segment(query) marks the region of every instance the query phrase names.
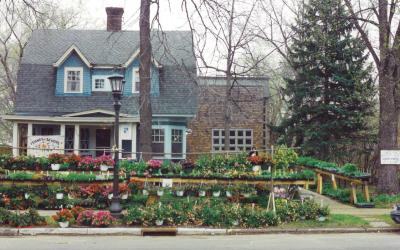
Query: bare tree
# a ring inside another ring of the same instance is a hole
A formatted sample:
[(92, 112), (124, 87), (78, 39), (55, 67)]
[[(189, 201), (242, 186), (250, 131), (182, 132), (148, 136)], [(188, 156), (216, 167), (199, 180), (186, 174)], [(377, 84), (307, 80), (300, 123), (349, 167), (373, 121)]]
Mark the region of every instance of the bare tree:
[[(388, 150), (398, 148), (399, 110), (400, 112), (400, 45), (399, 0), (379, 0), (375, 1), (345, 0), (344, 1), (350, 13), (349, 19), (356, 26), (360, 36), (366, 45), (372, 57), (377, 69), (378, 73), (380, 113), (379, 122), (378, 144), (379, 150)], [(377, 175), (378, 173), (378, 183), (377, 187), (379, 192), (392, 193), (398, 193), (400, 190), (400, 185), (398, 177), (399, 168), (395, 165), (384, 165), (378, 164)], [(374, 35), (378, 34), (378, 41), (376, 41)]]
[(140, 150), (145, 153), (143, 155), (144, 160), (151, 159), (152, 155), (151, 156), (152, 148), (151, 146), (152, 142), (152, 112), (150, 92), (151, 88), (150, 74), (151, 60), (151, 56), (150, 25), (150, 8), (151, 0), (141, 0), (140, 13), (140, 66), (139, 70), (140, 80), (140, 119), (139, 136)]
[[(55, 28), (66, 29), (71, 28), (77, 25), (79, 21), (79, 12), (72, 9), (62, 9), (53, 2), (49, 1), (21, 0), (4, 0), (0, 2), (0, 18), (2, 21), (0, 24), (0, 109), (2, 114), (12, 112), (16, 97), (16, 90), (17, 74), (24, 50), (28, 40), (31, 35), (33, 30), (40, 28)], [(11, 127), (9, 123), (2, 121), (0, 123), (0, 141), (4, 143), (9, 141), (12, 133)]]
[[(233, 109), (236, 105), (232, 93), (233, 88), (239, 84), (237, 78), (241, 76), (247, 76), (265, 59), (267, 55), (257, 55), (253, 49), (258, 37), (258, 31), (255, 27), (256, 17), (256, 11), (259, 4), (258, 0), (247, 1), (239, 0), (183, 0), (182, 4), (186, 13), (188, 22), (193, 35), (195, 53), (199, 66), (200, 74), (207, 74), (211, 71), (226, 77), (223, 111), (224, 117), (224, 135), (225, 133), (224, 146), (225, 150), (229, 150), (230, 139), (229, 139)], [(254, 60), (245, 60), (250, 57)]]

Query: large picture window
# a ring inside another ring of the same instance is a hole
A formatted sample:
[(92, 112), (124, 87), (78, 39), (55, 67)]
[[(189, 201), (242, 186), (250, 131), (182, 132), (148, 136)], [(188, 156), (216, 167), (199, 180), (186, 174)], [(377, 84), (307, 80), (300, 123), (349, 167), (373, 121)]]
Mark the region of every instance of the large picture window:
[(64, 91), (66, 93), (82, 93), (83, 87), (83, 69), (78, 67), (79, 68), (71, 67), (67, 67), (65, 68)]
[[(253, 146), (253, 131), (250, 129), (231, 129), (230, 131), (229, 146), (229, 150), (232, 151), (250, 151), (252, 146)], [(212, 132), (212, 150), (215, 151), (222, 151), (224, 150), (225, 138), (225, 131), (222, 129), (213, 129)]]

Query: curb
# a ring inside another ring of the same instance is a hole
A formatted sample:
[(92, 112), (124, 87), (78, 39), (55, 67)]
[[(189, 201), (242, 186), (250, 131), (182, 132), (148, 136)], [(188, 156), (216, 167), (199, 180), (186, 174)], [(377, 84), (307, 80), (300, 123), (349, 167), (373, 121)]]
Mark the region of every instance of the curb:
[[(168, 228), (176, 230), (176, 235), (184, 236), (199, 235), (208, 235), (212, 236), (223, 235), (243, 235), (266, 234), (318, 234), (341, 233), (385, 233), (400, 232), (400, 228), (319, 228), (281, 229), (277, 228), (257, 229), (224, 229), (202, 228)], [(0, 236), (25, 236), (48, 235), (67, 235), (74, 236), (78, 235), (85, 236), (100, 235), (109, 236), (116, 235), (139, 236), (143, 235), (143, 232), (161, 232), (165, 231), (165, 228), (124, 228), (119, 228), (19, 228), (0, 228)]]

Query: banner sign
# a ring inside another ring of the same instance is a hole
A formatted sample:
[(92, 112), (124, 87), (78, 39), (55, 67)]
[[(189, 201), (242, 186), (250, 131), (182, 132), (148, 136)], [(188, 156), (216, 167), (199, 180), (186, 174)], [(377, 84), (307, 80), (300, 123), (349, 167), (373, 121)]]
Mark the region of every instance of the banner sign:
[(386, 165), (399, 165), (400, 163), (400, 150), (381, 150), (380, 156), (381, 164)]
[(62, 136), (57, 135), (55, 136), (29, 136), (28, 139), (28, 155), (32, 155), (37, 157), (42, 156), (48, 156), (49, 154), (56, 153), (62, 153), (62, 149), (64, 149), (64, 137)]

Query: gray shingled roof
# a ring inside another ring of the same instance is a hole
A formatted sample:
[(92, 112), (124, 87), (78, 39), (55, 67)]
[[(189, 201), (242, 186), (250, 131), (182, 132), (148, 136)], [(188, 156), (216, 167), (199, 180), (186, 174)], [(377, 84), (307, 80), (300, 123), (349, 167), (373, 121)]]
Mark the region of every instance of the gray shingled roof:
[[(48, 29), (46, 30), (38, 30), (34, 31), (30, 40), (25, 49), (22, 62), (28, 64), (38, 64), (49, 65), (54, 63), (74, 44), (92, 64), (111, 64), (116, 65), (125, 63), (139, 47), (139, 31), (128, 31), (112, 32), (100, 30), (56, 30)], [(164, 36), (161, 33), (153, 32), (151, 37), (153, 49), (153, 55), (155, 59), (163, 65), (171, 65), (176, 64), (175, 61), (191, 66), (195, 65), (195, 58), (192, 49), (192, 42), (191, 33), (187, 31), (167, 31)]]
[[(138, 48), (139, 36), (138, 31), (128, 31), (114, 32), (87, 30), (36, 30), (33, 34), (25, 50), (18, 76), (17, 97), (14, 113), (24, 115), (58, 115), (95, 109), (101, 109), (112, 110), (112, 99), (109, 93), (93, 93), (88, 97), (81, 96), (67, 97), (55, 96), (55, 68), (52, 66), (67, 49), (74, 44), (92, 64), (124, 64)], [(192, 50), (190, 32), (176, 31), (167, 31), (166, 36), (166, 48), (160, 45), (160, 39), (153, 33), (152, 41), (154, 58), (162, 65), (160, 73), (160, 95), (152, 98), (153, 114), (170, 115), (194, 115), (197, 110), (197, 88), (191, 77), (196, 76), (195, 60)], [(138, 96), (123, 97), (122, 112), (137, 115), (138, 111)], [(188, 76), (187, 69), (191, 72), (192, 76)], [(186, 70), (181, 67), (183, 62)]]

